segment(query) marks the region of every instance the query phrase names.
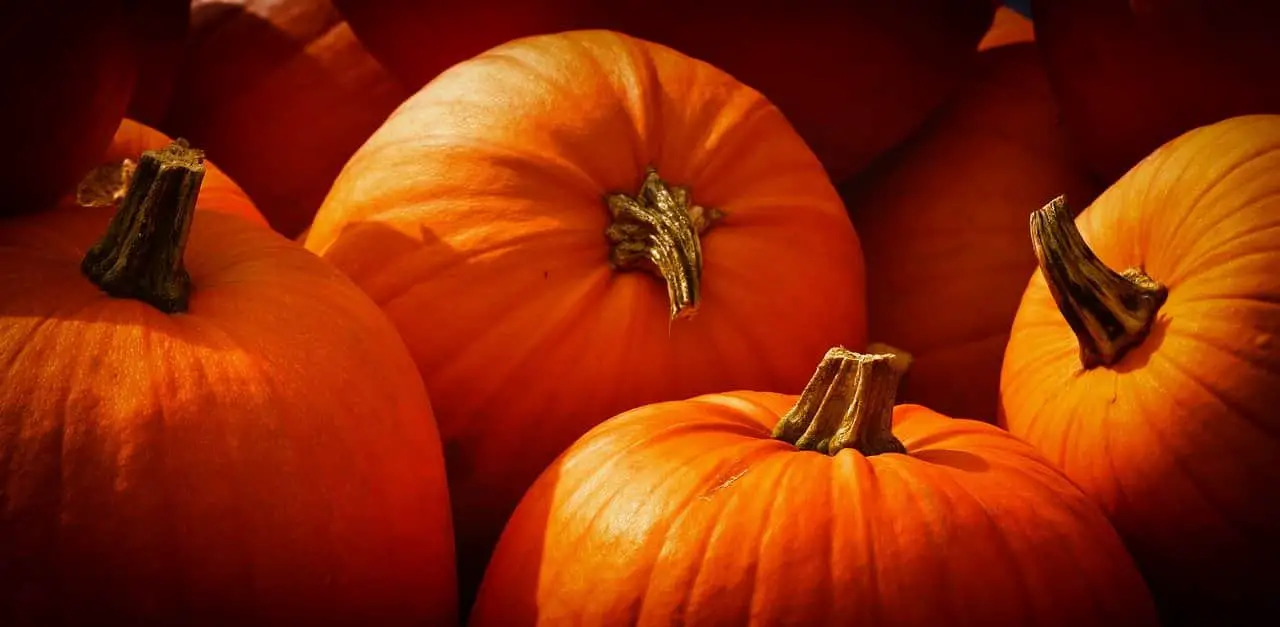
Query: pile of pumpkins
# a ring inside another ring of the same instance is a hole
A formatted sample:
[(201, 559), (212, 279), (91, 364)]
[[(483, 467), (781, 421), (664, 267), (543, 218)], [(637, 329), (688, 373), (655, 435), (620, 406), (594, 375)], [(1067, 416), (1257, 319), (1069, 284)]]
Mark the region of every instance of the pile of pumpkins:
[(7, 5), (0, 16), (6, 137), (0, 208), (0, 625), (78, 625), (726, 625), (1025, 626), (1263, 625), (1280, 623), (1280, 85), (1280, 5), (1246, 0), (1035, 0), (1034, 23), (991, 0), (864, 0), (760, 6), (731, 2), (283, 0), (53, 0)]

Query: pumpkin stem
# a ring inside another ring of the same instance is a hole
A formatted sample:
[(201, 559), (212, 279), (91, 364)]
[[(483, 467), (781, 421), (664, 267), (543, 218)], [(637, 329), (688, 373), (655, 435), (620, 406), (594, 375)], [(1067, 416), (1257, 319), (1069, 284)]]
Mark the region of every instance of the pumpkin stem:
[(1084, 241), (1066, 204), (1065, 197), (1059, 196), (1031, 215), (1030, 222), (1032, 242), (1041, 272), (1058, 307), (1079, 342), (1081, 363), (1085, 369), (1116, 363), (1131, 348), (1137, 345), (1146, 337), (1159, 309), (1167, 297), (1169, 290), (1136, 267), (1117, 273), (1102, 263)]
[(125, 192), (103, 238), (86, 253), (81, 265), (81, 273), (110, 296), (143, 301), (167, 313), (186, 312), (191, 287), (189, 277), (183, 265), (183, 256), (198, 194), (205, 172), (203, 151), (191, 148), (184, 140), (179, 139), (159, 151), (146, 150), (134, 169)]
[(905, 447), (892, 433), (892, 412), (899, 383), (910, 362), (910, 356), (903, 353), (859, 354), (837, 346), (828, 351), (794, 407), (783, 416), (774, 429), (772, 437), (790, 443), (801, 449), (833, 455), (846, 448), (852, 448), (867, 456), (889, 453), (906, 453)]
[(702, 269), (702, 254), (699, 236), (725, 215), (720, 211), (692, 204), (689, 189), (682, 187), (671, 187), (660, 178), (653, 167), (649, 167), (639, 191), (634, 197), (623, 194), (611, 194), (605, 199), (613, 220), (606, 230), (606, 236), (612, 245), (610, 259), (611, 265), (618, 270), (629, 270), (644, 266), (659, 273), (666, 282), (672, 319), (688, 318), (695, 314), (700, 303), (700, 285)]

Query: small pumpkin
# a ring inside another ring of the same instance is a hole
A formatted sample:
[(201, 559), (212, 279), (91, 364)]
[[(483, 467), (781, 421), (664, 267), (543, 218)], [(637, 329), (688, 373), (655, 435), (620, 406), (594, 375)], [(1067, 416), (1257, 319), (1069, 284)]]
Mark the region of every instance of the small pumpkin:
[(1041, 270), (1030, 282), (1015, 319), (1001, 374), (1002, 422), (1014, 434), (1035, 445), (1102, 506), (1124, 538), (1162, 604), (1167, 624), (1216, 625), (1255, 624), (1244, 617), (1278, 610), (1273, 577), (1280, 550), (1280, 417), (1280, 218), (1280, 115), (1242, 116), (1188, 132), (1152, 154), (1107, 190), (1073, 222), (1059, 199), (1033, 215), (1032, 233)]
[(991, 26), (978, 44), (979, 51), (1007, 45), (1035, 41), (1034, 26), (1030, 19), (1020, 13), (1006, 6), (1001, 5), (996, 9), (993, 21)]
[(471, 627), (549, 624), (636, 625), (873, 625), (889, 627), (954, 625), (1017, 626), (1155, 626), (1155, 610), (1145, 586), (1114, 530), (1085, 496), (1029, 446), (989, 424), (949, 418), (917, 405), (894, 406), (894, 356), (830, 350), (800, 397), (758, 391), (716, 394), (639, 408), (604, 422), (572, 446), (528, 491), (501, 537), (472, 614)]
[(408, 94), (365, 50), (328, 0), (239, 0), (194, 3), (186, 52), (180, 62), (169, 114), (160, 127), (171, 135), (184, 137), (206, 149), (246, 190), (276, 230), (292, 238), (308, 225), (343, 164), (364, 140)]
[(665, 47), (608, 31), (580, 31), (517, 40), (450, 69), (406, 102), (368, 139), (339, 176), (307, 235), (306, 246), (352, 277), (386, 312), (404, 337), (431, 392), (443, 434), (455, 511), (464, 594), (478, 582), (489, 551), (522, 492), (556, 455), (598, 422), (631, 407), (735, 386), (799, 391), (814, 361), (830, 344), (866, 342), (860, 242), (822, 166), (774, 105), (724, 72)]
[(143, 154), (120, 208), (70, 206), (0, 222), (0, 443), (4, 506), (0, 513), (0, 625), (447, 625), (456, 620), (451, 524), (440, 446), (427, 395), (403, 344), (377, 308), (340, 274), (299, 246), (242, 217), (195, 209), (204, 168), (199, 153), (179, 143)]
[(679, 2), (664, 0), (631, 1), (561, 0), (537, 3), (520, 0), (475, 0), (467, 2), (415, 2), (411, 0), (334, 0), (363, 42), (409, 86), (421, 86), (455, 64), (514, 38), (578, 29), (609, 29), (668, 46), (721, 68), (771, 99), (785, 114), (828, 169), (833, 180), (842, 181), (912, 133), (959, 83), (973, 58), (973, 50), (992, 20), (993, 6), (989, 0), (850, 0), (828, 3), (807, 3), (802, 11), (785, 3), (764, 3), (749, 7), (730, 1)]
[(4, 200), (0, 202), (0, 216), (39, 210), (55, 204), (59, 196), (71, 191), (107, 146), (128, 105), (136, 75), (134, 51), (130, 40), (132, 12), (125, 0), (44, 0), (37, 2), (8, 2), (0, 11), (0, 85), (4, 85), (6, 96), (0, 100), (4, 137), (0, 153), (0, 189), (4, 189)]
[(1280, 39), (1275, 32), (1280, 20), (1280, 3), (1261, 0), (1031, 0), (1036, 37), (1043, 50), (1065, 119), (1089, 167), (1108, 184), (1158, 147), (1191, 129), (1243, 114), (1280, 113), (1280, 82), (1275, 79), (1280, 63)]
[(1031, 210), (1064, 191), (1086, 203), (1095, 194), (1087, 172), (1072, 156), (1034, 44), (1008, 44), (982, 53), (976, 71), (954, 100), (914, 138), (845, 189), (845, 200), (864, 245), (867, 268), (869, 336), (911, 352), (916, 361), (901, 390), (904, 401), (923, 404), (946, 414), (995, 422), (1000, 370), (1011, 322), (1036, 261), (1027, 243), (1027, 221)]
[[(125, 119), (121, 123), (106, 152), (99, 160), (100, 164), (80, 185), (78, 191), (82, 201), (88, 196), (106, 200), (101, 204), (113, 204), (123, 197), (138, 162), (145, 151), (161, 149), (172, 143), (172, 139), (161, 132), (136, 121)], [(247, 197), (241, 188), (212, 162), (203, 161), (204, 173), (201, 184), (198, 210), (219, 211), (244, 217), (259, 224), (266, 225), (266, 220)]]

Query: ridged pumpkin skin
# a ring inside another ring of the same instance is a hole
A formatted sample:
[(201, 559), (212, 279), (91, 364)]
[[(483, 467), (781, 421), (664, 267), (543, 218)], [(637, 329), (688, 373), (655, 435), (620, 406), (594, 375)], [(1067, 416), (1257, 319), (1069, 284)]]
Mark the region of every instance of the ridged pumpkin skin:
[(1239, 625), (1223, 617), (1278, 610), (1273, 578), (1280, 548), (1280, 416), (1280, 276), (1280, 116), (1244, 116), (1192, 131), (1159, 149), (1099, 197), (1075, 222), (1099, 260), (1116, 272), (1137, 266), (1169, 289), (1148, 336), (1112, 366), (1083, 369), (1077, 341), (1049, 293), (1042, 272), (1033, 276), (1015, 320), (1002, 372), (1002, 423), (1046, 454), (1105, 509), (1145, 572), (1170, 624)]
[(1154, 610), (1142, 581), (1114, 531), (1092, 503), (1030, 447), (988, 424), (950, 418), (916, 405), (894, 408), (894, 430), (909, 453), (867, 456), (850, 449), (831, 456), (805, 451), (770, 437), (770, 429), (797, 400), (795, 396), (741, 391), (639, 408), (603, 423), (576, 443), (529, 490), (502, 536), (472, 614), (471, 627), (520, 627), (530, 625), (822, 625), (1039, 627), (1089, 625), (1113, 627), (1155, 626)]
[(427, 395), (403, 344), (382, 314), (352, 283), (297, 244), (240, 217), (198, 210), (184, 255), (194, 288), (187, 313), (171, 316), (137, 300), (108, 297), (80, 273), (84, 252), (105, 232), (112, 207), (66, 207), (0, 223), (0, 493), (0, 624), (16, 627), (63, 625), (447, 625), (457, 619), (451, 526), (440, 444)]
[(0, 99), (0, 117), (3, 121), (3, 144), (0, 148), (0, 189), (4, 190), (0, 216), (37, 211), (54, 206), (61, 195), (71, 191), (110, 142), (130, 100), (136, 75), (134, 52), (130, 40), (131, 10), (125, 0), (43, 0), (6, 2), (0, 13), (0, 82), (6, 95)]
[(906, 402), (923, 404), (949, 415), (995, 422), (1000, 369), (1011, 323), (1036, 262), (1026, 234), (1029, 214), (1060, 193), (1086, 204), (1095, 195), (1087, 173), (1071, 156), (1035, 45), (1016, 44), (982, 52), (973, 77), (920, 134), (846, 189), (846, 203), (863, 242), (867, 268), (869, 338), (906, 350), (915, 357), (899, 398)]
[(172, 136), (181, 136), (200, 146), (245, 188), (276, 231), (293, 238), (307, 226), (342, 166), (362, 142), (408, 94), (365, 50), (327, 0), (264, 0), (196, 1), (193, 8), (191, 31), (167, 118), (160, 127)]
[[(205, 161), (205, 172), (200, 192), (198, 211), (216, 211), (241, 216), (259, 224), (266, 225), (266, 220), (248, 198), (239, 185), (211, 162)], [(126, 118), (118, 128), (107, 151), (98, 161), (104, 165), (118, 163), (126, 159), (136, 162), (144, 151), (161, 149), (173, 141), (165, 134), (146, 125)]]
[(1267, 0), (1032, 0), (1036, 36), (1045, 54), (1065, 119), (1090, 167), (1109, 184), (1160, 145), (1194, 128), (1243, 114), (1280, 113), (1280, 81), (1275, 80), (1280, 63), (1280, 38), (1276, 33), (1280, 18), (1280, 3)]
[[(821, 165), (769, 101), (717, 69), (656, 45), (606, 31), (584, 31), (514, 41), (448, 71), (405, 103), (363, 146), (340, 175), (308, 234), (306, 245), (352, 277), (390, 316), (409, 346), (432, 395), (444, 438), (459, 538), (464, 590), (478, 580), (489, 550), (523, 491), (557, 454), (597, 423), (629, 407), (732, 387), (798, 390), (827, 345), (865, 343), (862, 259), (857, 236)], [(634, 194), (650, 164), (669, 184), (689, 186), (693, 202), (725, 213), (701, 238), (701, 304), (696, 316), (672, 320), (664, 281), (647, 273), (612, 270), (607, 194)]]
[(852, 0), (828, 3), (805, 3), (802, 11), (787, 3), (763, 3), (751, 6), (720, 0), (693, 2), (666, 0), (629, 1), (563, 0), (535, 3), (522, 0), (479, 0), (467, 2), (418, 2), (414, 0), (334, 0), (364, 44), (411, 87), (425, 84), (450, 66), (514, 38), (578, 29), (609, 29), (668, 46), (721, 68), (764, 94), (782, 110), (837, 181), (843, 180), (913, 132), (959, 82), (972, 60), (974, 48), (991, 22), (993, 9), (987, 0)]

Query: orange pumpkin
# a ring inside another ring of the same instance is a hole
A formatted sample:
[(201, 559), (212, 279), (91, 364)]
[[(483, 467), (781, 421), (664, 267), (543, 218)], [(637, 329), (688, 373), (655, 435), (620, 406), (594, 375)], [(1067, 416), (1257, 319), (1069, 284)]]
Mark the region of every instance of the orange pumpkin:
[(788, 3), (764, 3), (749, 7), (730, 1), (681, 2), (662, 0), (633, 1), (561, 0), (537, 3), (520, 0), (475, 0), (468, 2), (416, 2), (412, 0), (334, 0), (363, 42), (408, 85), (421, 86), (452, 65), (514, 38), (583, 28), (610, 29), (662, 44), (721, 68), (766, 96), (784, 112), (836, 180), (842, 180), (868, 164), (873, 158), (906, 138), (959, 82), (972, 60), (974, 47), (992, 21), (993, 5), (987, 0), (861, 0), (805, 4), (803, 11)]
[(1006, 6), (1000, 6), (995, 12), (992, 24), (977, 46), (980, 51), (1007, 45), (1034, 41), (1034, 27), (1031, 21), (1020, 13)]
[(1280, 556), (1280, 386), (1280, 149), (1280, 116), (1243, 116), (1189, 132), (1155, 152), (1104, 193), (1073, 222), (1058, 200), (1036, 214), (1032, 224), (1041, 270), (1030, 283), (1015, 320), (1002, 372), (1002, 424), (1040, 449), (1103, 507), (1146, 573), (1170, 624), (1235, 625), (1227, 617), (1279, 611), (1274, 591), (1275, 560)]
[[(91, 194), (105, 191), (108, 196), (118, 197), (123, 195), (134, 167), (145, 151), (162, 149), (173, 140), (159, 131), (137, 122), (127, 119), (122, 122), (105, 154), (99, 160), (101, 165), (80, 189)], [(198, 210), (219, 211), (244, 217), (266, 226), (266, 220), (251, 202), (237, 184), (212, 163), (205, 161)], [(99, 183), (98, 189), (87, 189), (85, 185), (93, 185)], [(104, 190), (104, 186), (115, 186)]]
[(775, 107), (758, 93), (715, 68), (669, 49), (608, 31), (583, 31), (518, 40), (456, 66), (406, 102), (357, 152), (335, 183), (308, 235), (306, 245), (352, 277), (387, 312), (408, 344), (428, 386), (441, 424), (457, 521), (463, 593), (477, 583), (490, 548), (523, 491), (556, 455), (595, 424), (627, 408), (733, 386), (799, 391), (815, 358), (834, 342), (860, 346), (865, 340), (862, 261), (857, 237), (821, 165)]
[(579, 440), (543, 474), (520, 503), (494, 554), (472, 615), (471, 627), (534, 625), (858, 625), (930, 627), (959, 624), (998, 627), (1098, 625), (1136, 627), (1156, 624), (1154, 606), (1130, 557), (1098, 508), (1029, 446), (989, 424), (948, 418), (921, 406), (893, 406), (896, 377), (890, 355), (862, 355), (833, 348), (799, 397), (757, 391), (716, 394), (639, 408), (605, 422)]
[(447, 625), (457, 619), (451, 526), (440, 444), (427, 395), (401, 340), (376, 307), (351, 283), (302, 247), (240, 217), (204, 210), (191, 228), (203, 166), (198, 152), (178, 144), (144, 154), (119, 208), (68, 206), (0, 224), (0, 449), (4, 507), (0, 511), (0, 625)]
[(166, 122), (160, 128), (201, 146), (243, 186), (276, 230), (292, 238), (307, 226), (344, 163), (365, 139), (408, 94), (365, 50), (327, 0), (241, 0), (233, 2), (196, 2), (193, 7), (191, 31)]
[(1280, 82), (1275, 79), (1280, 64), (1279, 3), (1267, 0), (1032, 0), (1036, 37), (1044, 51), (1066, 123), (1092, 169), (1109, 184), (1160, 145), (1193, 128), (1243, 114), (1280, 113)]
[(3, 145), (0, 149), (0, 189), (4, 189), (4, 199), (0, 204), (0, 216), (39, 210), (56, 203), (58, 196), (71, 191), (110, 142), (112, 134), (123, 117), (133, 89), (136, 72), (130, 36), (132, 10), (124, 0), (42, 0), (38, 2), (6, 2), (0, 12), (0, 83), (6, 95), (0, 99), (0, 119), (4, 119)]
[(1013, 44), (982, 52), (977, 72), (957, 97), (917, 136), (846, 189), (846, 203), (864, 243), (868, 277), (868, 335), (914, 354), (916, 363), (904, 382), (902, 398), (953, 415), (995, 422), (999, 373), (1010, 324), (1036, 260), (1027, 243), (1027, 220), (1031, 210), (1064, 191), (1085, 202), (1094, 195), (1087, 173), (1068, 155), (1067, 142), (1034, 44)]

